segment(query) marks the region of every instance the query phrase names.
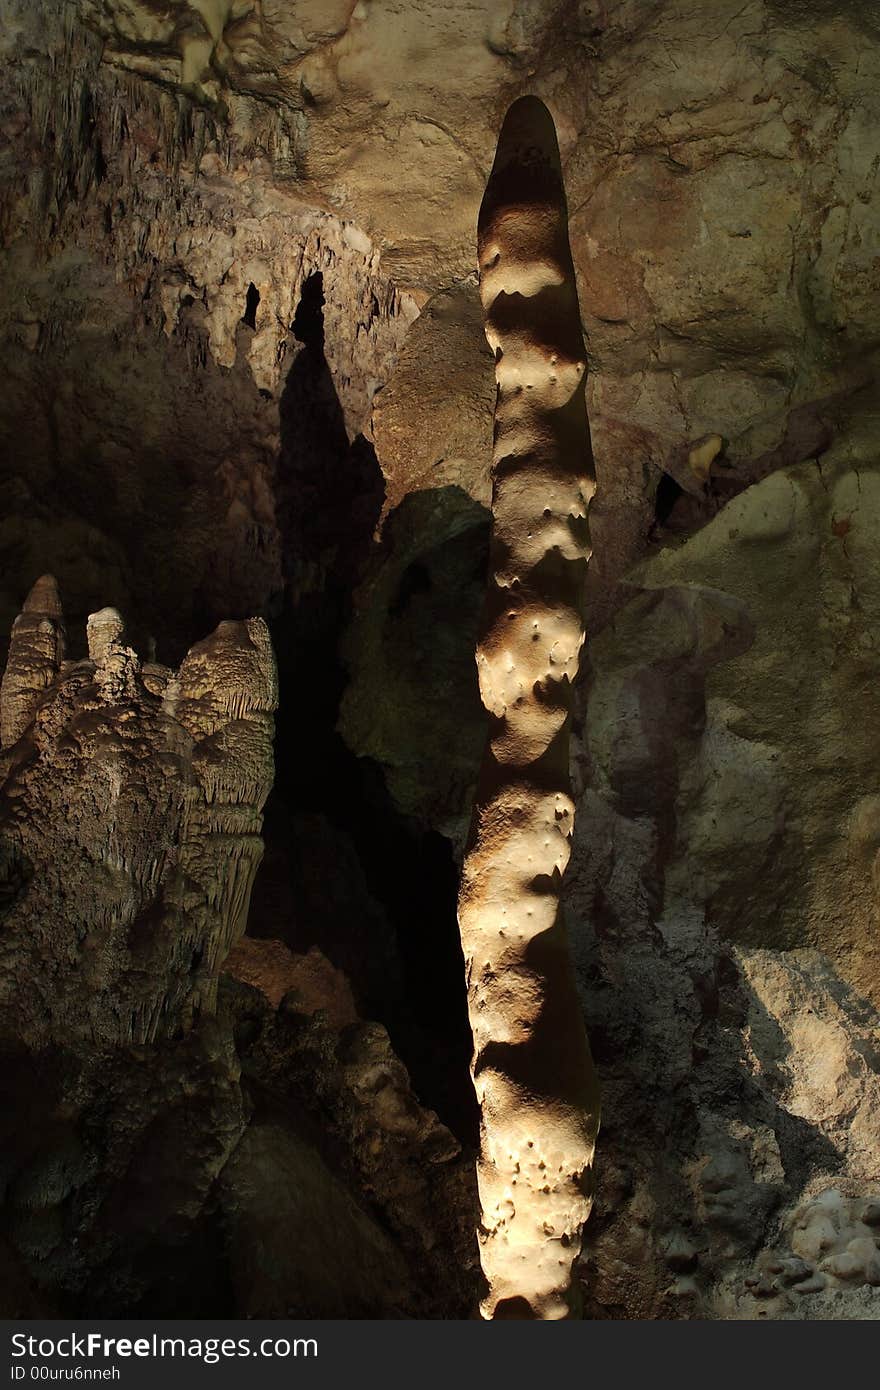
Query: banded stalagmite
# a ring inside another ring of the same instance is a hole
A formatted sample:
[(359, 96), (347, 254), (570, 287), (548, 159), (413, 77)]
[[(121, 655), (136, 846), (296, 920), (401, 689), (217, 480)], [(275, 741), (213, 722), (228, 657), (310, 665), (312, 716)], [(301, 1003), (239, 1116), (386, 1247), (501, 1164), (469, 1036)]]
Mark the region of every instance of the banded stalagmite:
[(591, 1167), (598, 1122), (598, 1098), (560, 906), (561, 878), (569, 857), (574, 811), (568, 767), (572, 690), (584, 637), (582, 603), (589, 549), (586, 509), (595, 488), (585, 400), (585, 353), (567, 225), (567, 211), (555, 126), (543, 103), (528, 96), (513, 104), (504, 122), (478, 222), (480, 285), (487, 337), (496, 361), (492, 534), (487, 597), (477, 649), (478, 682), (490, 725), (462, 878), (459, 912), (474, 1048), (472, 1072), (481, 1114), (481, 1146), (478, 1164), (481, 1260), (488, 1288), (481, 1310), (484, 1317), (557, 1319), (573, 1315), (572, 1269), (590, 1204)]

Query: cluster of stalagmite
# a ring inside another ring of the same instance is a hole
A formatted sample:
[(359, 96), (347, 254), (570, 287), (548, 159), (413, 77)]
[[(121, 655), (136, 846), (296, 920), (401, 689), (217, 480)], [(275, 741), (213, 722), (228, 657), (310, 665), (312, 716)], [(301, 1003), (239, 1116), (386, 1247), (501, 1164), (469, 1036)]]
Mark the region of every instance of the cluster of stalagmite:
[(64, 621), (55, 581), (48, 575), (36, 582), (13, 629), (0, 698), (2, 816), (0, 826), (4, 911), (0, 986), (5, 1032), (32, 1041), (147, 1042), (185, 1026), (195, 1012), (213, 1008), (217, 969), (230, 947), (244, 931), (253, 879), (262, 855), (262, 811), (273, 777), (272, 738), (278, 685), (268, 631), (260, 619), (224, 623), (189, 651), (178, 671), (140, 659), (124, 642), (124, 623), (116, 609), (104, 609), (87, 619), (88, 659), (64, 660)]
[(497, 388), (493, 466), (493, 529), (487, 602), (477, 651), (480, 691), (490, 721), (459, 905), (474, 1044), (473, 1076), (481, 1111), (481, 1259), (489, 1290), (482, 1309), (484, 1317), (561, 1318), (573, 1311), (572, 1269), (590, 1202), (590, 1173), (599, 1110), (559, 902), (560, 880), (569, 856), (574, 811), (569, 774), (570, 699), (583, 639), (581, 600), (588, 554), (586, 515), (593, 484), (585, 399), (584, 349), (568, 237), (565, 199), (553, 121), (541, 102), (527, 97), (514, 104), (505, 120), (479, 220), (478, 249), (487, 338), (495, 354)]

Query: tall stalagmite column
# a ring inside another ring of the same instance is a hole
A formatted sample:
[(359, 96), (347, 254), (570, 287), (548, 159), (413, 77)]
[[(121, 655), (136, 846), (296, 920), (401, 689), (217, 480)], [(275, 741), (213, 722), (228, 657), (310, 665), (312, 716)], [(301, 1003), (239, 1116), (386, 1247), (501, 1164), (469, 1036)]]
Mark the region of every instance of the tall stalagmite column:
[(571, 1273), (590, 1204), (590, 1172), (598, 1120), (598, 1100), (559, 903), (561, 877), (569, 856), (574, 810), (568, 769), (571, 690), (583, 641), (582, 598), (589, 548), (586, 513), (594, 488), (585, 399), (585, 355), (567, 227), (567, 211), (553, 118), (539, 100), (523, 97), (507, 113), (479, 218), (478, 251), (487, 338), (495, 354), (497, 387), (493, 465), (493, 528), (487, 601), (477, 651), (480, 691), (491, 721), (458, 906), (474, 1042), (473, 1077), (481, 1112), (481, 1150), (478, 1173), (482, 1215), (481, 1258), (489, 1289), (481, 1310), (486, 1318), (563, 1318), (572, 1313)]

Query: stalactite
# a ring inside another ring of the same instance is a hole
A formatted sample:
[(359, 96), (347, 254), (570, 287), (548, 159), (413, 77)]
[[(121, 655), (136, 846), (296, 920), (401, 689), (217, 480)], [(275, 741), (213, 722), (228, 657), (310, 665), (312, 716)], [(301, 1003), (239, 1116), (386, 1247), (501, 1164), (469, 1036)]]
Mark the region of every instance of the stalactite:
[(497, 360), (490, 581), (477, 655), (481, 696), (491, 721), (463, 874), (459, 908), (474, 1043), (473, 1076), (482, 1116), (478, 1174), (482, 1217), (481, 1258), (489, 1289), (482, 1308), (485, 1318), (562, 1318), (573, 1311), (572, 1270), (590, 1203), (590, 1176), (599, 1104), (559, 904), (561, 876), (568, 860), (574, 813), (568, 768), (571, 691), (583, 638), (581, 603), (589, 546), (585, 514), (594, 487), (585, 400), (584, 347), (568, 236), (566, 206), (553, 120), (539, 100), (524, 97), (511, 108), (505, 121), (479, 218), (478, 250), (487, 337)]

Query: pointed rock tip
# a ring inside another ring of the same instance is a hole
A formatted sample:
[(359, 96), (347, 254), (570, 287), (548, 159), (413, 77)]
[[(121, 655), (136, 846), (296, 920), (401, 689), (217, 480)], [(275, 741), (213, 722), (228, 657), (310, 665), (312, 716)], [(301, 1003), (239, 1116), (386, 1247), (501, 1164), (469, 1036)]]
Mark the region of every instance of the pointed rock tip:
[(54, 576), (50, 574), (44, 574), (38, 578), (27, 595), (23, 605), (23, 612), (44, 614), (57, 619), (63, 619), (63, 613), (58, 585)]
[(531, 94), (516, 99), (509, 108), (502, 124), (498, 142), (498, 149), (502, 156), (513, 157), (526, 153), (542, 155), (550, 164), (559, 167), (559, 152), (556, 128), (552, 114), (543, 101)]
[(539, 206), (555, 208), (560, 214), (565, 212), (566, 204), (558, 142), (553, 117), (542, 101), (534, 96), (519, 98), (509, 109), (501, 126), (494, 160), (478, 216), (478, 243), (482, 241), (498, 212)]

